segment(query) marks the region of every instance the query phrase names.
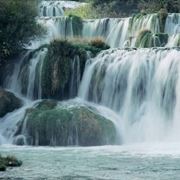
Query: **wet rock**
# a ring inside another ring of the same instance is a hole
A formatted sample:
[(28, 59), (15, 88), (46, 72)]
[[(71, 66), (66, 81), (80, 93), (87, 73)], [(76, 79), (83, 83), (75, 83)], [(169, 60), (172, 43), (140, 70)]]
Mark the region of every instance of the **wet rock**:
[(20, 99), (18, 98), (12, 93), (2, 89), (0, 89), (0, 117), (2, 117), (8, 113), (14, 111), (16, 109), (20, 108), (22, 105), (22, 103)]
[(114, 144), (116, 140), (116, 130), (115, 126), (112, 121), (100, 115), (96, 108), (82, 104), (70, 102), (66, 104), (61, 103), (54, 107), (49, 104), (55, 104), (55, 101), (46, 100), (41, 102), (34, 107), (29, 110), (27, 110), (26, 115), (22, 123), (21, 128), (18, 132), (26, 137), (26, 141), (28, 145), (39, 145), (44, 146), (48, 145), (55, 146), (66, 146), (71, 145), (88, 146), (92, 146), (110, 144)]

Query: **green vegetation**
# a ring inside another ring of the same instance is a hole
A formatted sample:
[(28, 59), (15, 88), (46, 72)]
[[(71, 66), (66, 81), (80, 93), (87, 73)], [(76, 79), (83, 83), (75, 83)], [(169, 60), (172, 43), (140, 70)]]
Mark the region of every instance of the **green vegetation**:
[(157, 34), (153, 34), (150, 30), (144, 30), (140, 32), (137, 38), (135, 45), (137, 47), (145, 48), (154, 47), (160, 47), (165, 45), (168, 41), (168, 34), (161, 33)]
[(0, 154), (0, 171), (6, 171), (6, 168), (9, 167), (18, 167), (22, 165), (22, 161), (18, 160), (16, 157), (12, 156), (2, 157)]
[(75, 58), (79, 58), (79, 62), (80, 70), (81, 74), (80, 75), (82, 78), (82, 73), (84, 70), (85, 65), (87, 58), (87, 51), (90, 51), (94, 56), (102, 50), (104, 50), (110, 48), (101, 40), (102, 41), (98, 40), (87, 41), (80, 39), (76, 38), (78, 39), (62, 40), (55, 40), (48, 45), (47, 44), (48, 50), (48, 51), (43, 64), (42, 77), (42, 94), (43, 98), (51, 98), (64, 99), (71, 98), (73, 97), (69, 97), (70, 81), (71, 75), (73, 72), (72, 65), (74, 61)]
[(12, 57), (17, 55), (23, 48), (23, 44), (27, 42), (32, 38), (40, 33), (42, 30), (36, 23), (35, 18), (37, 15), (37, 1), (35, 0), (0, 0), (0, 66), (1, 66)]
[(180, 11), (180, 1), (178, 0), (140, 0), (139, 3), (139, 9), (143, 10), (147, 13), (153, 13), (158, 12), (161, 8), (166, 9), (167, 12), (172, 13), (179, 13)]
[(91, 18), (92, 17), (119, 17), (131, 16), (134, 14), (141, 13), (139, 12), (148, 13), (155, 13), (159, 12), (160, 9), (166, 9), (167, 12), (172, 13), (176, 13), (180, 12), (180, 1), (178, 0), (84, 0), (84, 2), (89, 2), (91, 5), (91, 9), (89, 12), (88, 8), (81, 8), (76, 10), (72, 10), (72, 13), (81, 17)]
[[(76, 102), (69, 102), (66, 104), (60, 104), (56, 106), (57, 102), (52, 100), (44, 100), (38, 104), (34, 108), (28, 109), (25, 118), (26, 123), (24, 125), (22, 124), (20, 128), (25, 127), (26, 129), (26, 134), (22, 134), (27, 137), (27, 143), (30, 145), (40, 145), (63, 146), (72, 145), (89, 146), (110, 144), (114, 144), (116, 140), (116, 129), (113, 123), (99, 114), (96, 109), (80, 104)], [(21, 130), (19, 130), (19, 133), (24, 132)]]
[(93, 8), (92, 4), (86, 4), (88, 5), (81, 6), (77, 8), (73, 9), (68, 9), (65, 11), (65, 15), (67, 16), (74, 15), (80, 17), (84, 19), (93, 18), (97, 18), (98, 16), (95, 9)]

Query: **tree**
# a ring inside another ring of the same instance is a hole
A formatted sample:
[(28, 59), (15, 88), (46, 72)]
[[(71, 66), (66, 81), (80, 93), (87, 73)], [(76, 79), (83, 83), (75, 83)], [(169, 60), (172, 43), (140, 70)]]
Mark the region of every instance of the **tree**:
[(0, 66), (4, 64), (9, 58), (19, 53), (22, 49), (23, 48), (23, 44), (27, 42), (32, 37), (37, 35), (40, 31), (40, 30), (36, 22), (35, 18), (37, 15), (37, 1), (35, 0), (0, 0)]

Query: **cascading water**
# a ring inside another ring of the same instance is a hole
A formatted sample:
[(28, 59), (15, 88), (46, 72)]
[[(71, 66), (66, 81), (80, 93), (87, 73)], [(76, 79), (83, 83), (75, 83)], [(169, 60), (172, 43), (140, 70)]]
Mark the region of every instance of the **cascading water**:
[(72, 9), (77, 8), (81, 6), (86, 5), (86, 3), (81, 3), (73, 1), (56, 1), (50, 0), (52, 1), (42, 1), (39, 6), (39, 16), (45, 16), (43, 17), (48, 16), (48, 17), (59, 16), (64, 16), (64, 10), (67, 9)]
[[(146, 49), (110, 50), (106, 51), (97, 56), (95, 59), (90, 59), (87, 63), (81, 86), (79, 92), (79, 97), (111, 108), (119, 114), (119, 126), (123, 127), (123, 138), (124, 142), (147, 141), (166, 140), (171, 137), (174, 127), (179, 128), (179, 126), (174, 126), (179, 110), (179, 83), (180, 65), (179, 61), (180, 53), (179, 49), (159, 49)], [(175, 140), (178, 141), (179, 137), (177, 135)]]
[[(19, 94), (24, 95), (29, 99), (34, 99), (34, 97), (42, 98), (41, 97), (41, 88), (42, 70), (43, 62), (47, 52), (47, 50), (46, 48), (42, 48), (42, 49), (36, 52), (30, 51), (27, 52), (22, 58), (19, 63), (15, 66), (14, 71), (10, 77), (8, 76), (6, 80), (5, 79), (4, 87), (10, 89), (10, 90)], [(37, 92), (34, 91), (38, 88)], [(36, 88), (37, 85), (35, 84), (38, 84), (38, 87)], [(34, 95), (37, 94), (36, 96)]]
[[(135, 47), (138, 36), (141, 31), (147, 30), (151, 31), (152, 35), (157, 39), (157, 42), (161, 41), (166, 41), (162, 43), (152, 44), (152, 46), (164, 46), (171, 47), (176, 46), (179, 30), (179, 14), (168, 14), (166, 21), (165, 28), (164, 32), (161, 32), (160, 28), (161, 24), (160, 23), (160, 19), (158, 14), (150, 14), (148, 15), (137, 16), (126, 18), (114, 18), (96, 19), (82, 20), (82, 30), (76, 22), (74, 24), (71, 17), (41, 17), (38, 21), (39, 23), (47, 28), (49, 33), (48, 37), (51, 39), (57, 38), (61, 38), (65, 39), (79, 36), (83, 38), (92, 38), (99, 37), (103, 38), (106, 42), (108, 44), (113, 48), (118, 47), (124, 48), (125, 47)], [(83, 31), (77, 35), (74, 31), (74, 29), (80, 28), (79, 32)], [(164, 40), (165, 33), (169, 36), (169, 40)], [(172, 43), (172, 38), (176, 35), (176, 39)]]
[(166, 21), (165, 28), (165, 33), (169, 34), (169, 39), (167, 44), (167, 48), (168, 47), (180, 46), (180, 14), (175, 13), (173, 14), (169, 14)]
[[(100, 114), (109, 119), (114, 120), (120, 132), (122, 143), (156, 141), (179, 141), (180, 136), (179, 131), (180, 126), (179, 119), (180, 97), (179, 91), (180, 85), (180, 50), (178, 47), (180, 44), (180, 14), (168, 14), (164, 26), (164, 31), (162, 32), (162, 26), (158, 14), (154, 14), (123, 18), (85, 19), (77, 22), (71, 17), (64, 17), (64, 11), (69, 8), (74, 8), (84, 4), (72, 2), (54, 1), (42, 1), (39, 7), (40, 9), (39, 16), (36, 21), (47, 30), (47, 35), (40, 40), (36, 39), (26, 46), (28, 51), (14, 67), (12, 75), (8, 74), (3, 83), (3, 87), (29, 100), (23, 107), (0, 118), (0, 143), (8, 142), (13, 143), (15, 136), (22, 121), (26, 114), (34, 108), (34, 104), (33, 100), (45, 98), (62, 99), (66, 99), (73, 98), (77, 96), (83, 101), (92, 101), (91, 107), (96, 113)], [(111, 49), (106, 51), (101, 52), (97, 57), (91, 59), (87, 52), (87, 60), (85, 69), (82, 68), (80, 56), (75, 56), (71, 58), (68, 67), (69, 76), (67, 78), (68, 83), (59, 91), (59, 79), (62, 79), (57, 61), (47, 61), (48, 44), (53, 40), (58, 39), (70, 39), (75, 37), (85, 38), (89, 39), (99, 37), (104, 39), (106, 43), (110, 45)], [(79, 134), (75, 128), (71, 133), (68, 145), (79, 144), (77, 137), (74, 144), (73, 134)], [(56, 145), (57, 137), (52, 133), (50, 144)], [(39, 133), (35, 139), (32, 144), (40, 144)], [(22, 135), (26, 134), (26, 123), (23, 123), (22, 131)], [(158, 48), (142, 48), (145, 47), (154, 47)], [(45, 88), (47, 81), (49, 86)], [(112, 49), (112, 48), (123, 48), (121, 49)], [(48, 93), (43, 91), (48, 89)], [(55, 92), (55, 96), (50, 95)], [(53, 109), (53, 113), (58, 113)], [(40, 117), (44, 114), (40, 112)], [(100, 105), (105, 106), (106, 108), (99, 106)], [(167, 46), (162, 48), (159, 46)], [(79, 117), (83, 118), (83, 114)], [(44, 44), (45, 46), (39, 47)]]

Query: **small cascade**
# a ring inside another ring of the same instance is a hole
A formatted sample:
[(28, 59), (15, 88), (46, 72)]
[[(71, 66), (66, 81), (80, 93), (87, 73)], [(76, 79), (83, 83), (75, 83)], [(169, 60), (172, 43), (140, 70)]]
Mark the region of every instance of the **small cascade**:
[[(40, 49), (28, 51), (15, 66), (13, 73), (11, 75), (7, 75), (6, 79), (4, 81), (3, 88), (9, 89), (13, 92), (15, 92), (22, 97), (25, 97), (31, 100), (46, 98), (50, 98), (65, 99), (73, 98), (77, 96), (78, 90), (81, 80), (83, 72), (82, 72), (85, 65), (86, 58), (90, 56), (88, 53), (81, 57), (77, 54), (74, 55), (74, 57), (70, 58), (65, 61), (63, 61), (64, 56), (58, 59), (52, 57), (51, 56), (49, 60), (48, 51), (48, 47), (41, 47)], [(63, 59), (61, 63), (61, 58)], [(66, 69), (63, 68), (66, 67)], [(48, 56), (48, 60), (47, 57)]]
[(2, 118), (0, 118), (0, 141), (1, 139), (3, 140), (3, 144), (12, 144), (14, 139), (15, 134), (17, 131), (19, 127), (19, 124), (23, 119), (27, 108), (29, 108), (35, 103), (33, 102), (29, 102), (26, 104), (21, 108), (13, 112), (8, 114)]
[(60, 16), (64, 16), (64, 10), (68, 9), (72, 9), (77, 8), (86, 4), (87, 3), (81, 3), (73, 1), (62, 1), (54, 0), (56, 1), (51, 0), (49, 1), (41, 1), (40, 5), (39, 6), (39, 16), (48, 17)]
[(77, 93), (80, 83), (81, 79), (81, 75), (80, 60), (79, 56), (75, 56), (71, 65), (72, 72), (70, 80), (70, 89), (69, 87), (70, 92), (69, 93), (70, 97), (76, 97), (78, 92)]
[(165, 33), (169, 34), (169, 38), (168, 42), (166, 46), (169, 47), (175, 47), (180, 46), (180, 14), (178, 13), (172, 13), (174, 14), (169, 14), (166, 21), (165, 28)]
[(128, 32), (127, 31), (130, 19), (130, 18), (115, 19), (111, 19), (105, 18), (107, 19), (86, 20), (84, 20), (83, 23), (83, 38), (87, 38), (102, 37), (106, 42), (108, 44), (112, 47), (124, 47), (125, 42), (127, 39)]
[[(123, 48), (126, 47), (135, 47), (138, 36), (141, 31), (151, 31), (152, 35), (153, 36), (160, 41), (164, 39), (160, 31), (160, 23), (158, 14), (150, 14), (148, 15), (135, 16), (130, 18), (116, 18), (94, 19), (84, 20), (80, 23), (75, 20), (71, 17), (50, 17), (52, 18), (46, 17), (47, 18), (42, 17), (38, 19), (38, 23), (45, 27), (48, 32), (48, 37), (49, 41), (53, 39), (66, 39), (74, 37), (91, 38), (99, 37), (104, 39), (106, 43), (110, 45), (112, 48), (119, 47)], [(171, 35), (171, 32), (175, 25), (168, 29), (165, 27), (165, 34)], [(169, 23), (173, 24), (172, 21), (175, 21), (171, 18), (171, 13), (166, 20), (169, 28)], [(155, 46), (163, 46), (168, 42), (164, 42), (162, 44), (156, 43)], [(78, 33), (76, 32), (78, 28)]]
[(166, 21), (165, 28), (165, 33), (170, 34), (168, 35), (173, 35), (179, 33), (180, 33), (180, 13), (174, 13), (172, 14), (168, 14)]
[(73, 23), (72, 18), (64, 17), (55, 17), (53, 18), (42, 18), (38, 19), (38, 23), (47, 29), (48, 37), (49, 41), (56, 39), (65, 39), (70, 38), (74, 36), (73, 27)]
[(43, 49), (32, 51), (28, 51), (22, 58), (19, 63), (15, 66), (14, 71), (11, 76), (6, 78), (4, 85), (4, 88), (10, 89), (12, 91), (25, 96), (29, 99), (33, 99), (38, 97), (41, 98), (41, 88), (42, 70), (43, 62), (47, 52), (47, 49), (45, 48), (41, 48)]

